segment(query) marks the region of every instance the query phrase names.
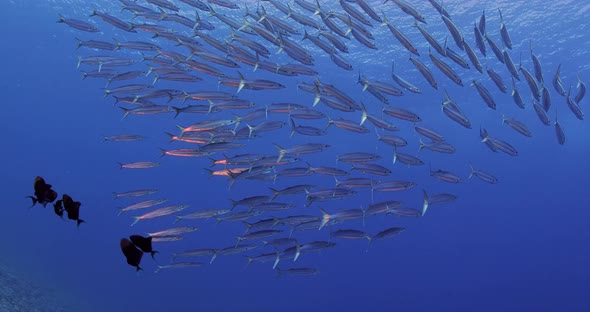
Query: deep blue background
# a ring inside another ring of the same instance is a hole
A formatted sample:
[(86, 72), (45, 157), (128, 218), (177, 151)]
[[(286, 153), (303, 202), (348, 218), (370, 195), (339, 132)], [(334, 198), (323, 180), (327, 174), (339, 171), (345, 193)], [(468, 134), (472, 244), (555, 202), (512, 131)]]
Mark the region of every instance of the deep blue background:
[[(0, 57), (3, 61), (0, 84), (3, 107), (0, 122), (3, 141), (0, 187), (5, 195), (0, 222), (1, 261), (44, 287), (53, 289), (76, 311), (120, 311), (269, 310), (300, 311), (304, 310), (447, 311), (590, 311), (590, 201), (587, 195), (590, 148), (587, 142), (588, 122), (576, 120), (550, 85), (554, 103), (567, 136), (565, 147), (557, 144), (553, 127), (543, 127), (533, 112), (524, 80), (518, 84), (528, 109), (519, 112), (508, 94), (500, 94), (486, 76), (458, 69), (466, 86), (459, 89), (429, 63), (426, 43), (411, 25), (411, 20), (390, 3), (384, 6), (390, 19), (420, 45), (421, 59), (431, 67), (440, 84), (438, 92), (431, 89), (407, 59), (407, 54), (384, 28), (375, 28), (381, 50), (374, 52), (357, 46), (348, 57), (356, 71), (346, 72), (334, 66), (326, 56), (318, 56), (315, 67), (323, 81), (335, 84), (376, 111), (379, 104), (356, 85), (357, 68), (373, 79), (389, 80), (391, 59), (396, 61), (396, 72), (422, 87), (423, 93), (390, 100), (393, 104), (410, 108), (422, 116), (426, 125), (440, 130), (459, 151), (453, 155), (439, 155), (425, 150), (418, 155), (436, 167), (462, 174), (464, 182), (454, 186), (429, 177), (427, 167), (407, 168), (396, 163), (393, 177), (418, 182), (418, 187), (404, 194), (377, 194), (376, 200), (403, 200), (411, 207), (420, 207), (422, 187), (432, 193), (449, 191), (461, 197), (455, 204), (431, 208), (424, 218), (372, 217), (363, 230), (373, 234), (390, 226), (405, 226), (408, 230), (394, 239), (375, 243), (367, 253), (365, 241), (337, 241), (337, 248), (302, 257), (295, 266), (318, 268), (320, 276), (277, 279), (269, 264), (254, 264), (244, 270), (245, 260), (240, 256), (222, 257), (202, 268), (152, 273), (154, 262), (146, 256), (142, 265), (147, 270), (138, 276), (125, 263), (119, 247), (120, 237), (168, 228), (173, 218), (145, 221), (130, 229), (131, 214), (117, 217), (115, 208), (133, 201), (113, 200), (111, 193), (140, 188), (158, 188), (171, 204), (191, 204), (191, 209), (227, 208), (231, 199), (267, 194), (270, 183), (238, 181), (229, 194), (224, 178), (207, 179), (208, 159), (159, 158), (158, 147), (177, 148), (181, 145), (167, 145), (164, 131), (176, 131), (175, 124), (188, 125), (207, 116), (131, 116), (120, 122), (122, 114), (102, 92), (102, 80), (81, 80), (75, 64), (78, 55), (92, 55), (92, 50), (76, 50), (75, 38), (108, 40), (113, 37), (130, 40), (147, 37), (121, 33), (98, 19), (92, 19), (105, 34), (85, 34), (54, 22), (59, 14), (84, 19), (93, 7), (79, 2), (33, 4), (6, 2), (0, 4), (0, 24), (4, 30)], [(562, 78), (566, 87), (576, 84), (576, 72), (587, 82), (590, 45), (586, 1), (574, 1), (544, 10), (543, 1), (513, 3), (446, 1), (447, 9), (472, 43), (472, 22), (486, 9), (490, 34), (499, 42), (497, 6), (501, 7), (516, 47), (510, 52), (516, 63), (522, 51), (523, 64), (531, 70), (528, 43), (531, 38), (543, 65), (545, 80), (549, 82), (558, 63), (562, 63)], [(375, 134), (358, 135), (330, 127), (328, 136), (313, 140), (334, 145), (325, 153), (304, 158), (315, 166), (335, 164), (335, 156), (347, 151), (376, 151), (384, 157), (379, 164), (391, 165), (391, 148), (375, 140)], [(192, 223), (202, 228), (182, 241), (158, 245), (160, 264), (166, 264), (170, 253), (195, 248), (221, 248), (232, 245), (243, 226), (206, 221)], [(77, 230), (73, 222), (64, 222), (39, 206), (28, 209), (33, 180), (39, 174), (61, 194), (65, 192), (82, 202), (81, 217), (88, 221)], [(242, 66), (245, 75), (278, 80), (288, 85), (286, 91), (242, 91), (239, 96), (257, 101), (259, 108), (271, 102), (292, 101), (309, 104), (313, 96), (296, 91), (295, 83), (313, 79), (278, 77)], [(244, 152), (275, 154), (271, 143), (288, 146), (305, 142), (305, 137), (288, 138), (288, 127), (249, 142)], [(439, 110), (444, 86), (472, 120), (474, 130), (465, 130), (448, 119)], [(480, 125), (519, 148), (519, 157), (491, 153), (479, 140), (478, 130)], [(498, 102), (498, 112), (487, 109), (469, 82), (474, 77), (484, 82)], [(368, 205), (369, 193), (362, 189), (354, 199), (320, 204), (331, 211)], [(447, 32), (429, 4), (417, 6), (429, 21), (428, 28), (441, 42)], [(527, 123), (535, 137), (525, 138), (500, 123), (502, 113)], [(476, 179), (468, 180), (469, 162), (498, 176), (501, 182), (491, 186)], [(162, 167), (141, 171), (119, 171), (117, 162), (162, 161)], [(101, 143), (102, 135), (136, 133), (148, 136), (144, 142)], [(309, 182), (327, 187), (334, 185), (331, 177), (278, 180), (276, 188)], [(403, 128), (400, 134), (412, 144), (403, 151), (415, 154), (418, 138), (409, 123), (393, 120)], [(507, 83), (510, 75), (489, 51), (482, 63), (499, 71)], [(317, 205), (302, 209), (303, 197), (293, 197), (297, 214), (318, 214)], [(303, 241), (330, 239), (327, 232), (307, 232), (298, 236)], [(215, 78), (186, 89), (216, 90)], [(361, 221), (352, 221), (338, 228), (362, 228)], [(342, 114), (343, 118), (358, 120), (360, 113)], [(114, 14), (119, 3), (103, 7)], [(272, 118), (286, 121), (284, 114)], [(294, 266), (286, 260), (280, 267)], [(225, 113), (210, 118), (231, 117)], [(587, 109), (588, 97), (580, 105)], [(553, 107), (549, 118), (556, 118)]]

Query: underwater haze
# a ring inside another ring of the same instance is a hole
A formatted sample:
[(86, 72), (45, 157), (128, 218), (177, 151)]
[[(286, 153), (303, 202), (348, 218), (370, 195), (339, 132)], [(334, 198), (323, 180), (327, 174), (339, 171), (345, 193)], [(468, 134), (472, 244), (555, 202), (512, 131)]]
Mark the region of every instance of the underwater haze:
[[(583, 115), (590, 102), (581, 90), (590, 83), (590, 4), (586, 1), (441, 1), (450, 19), (438, 12), (430, 1), (318, 1), (264, 1), (232, 1), (238, 8), (223, 5), (227, 1), (169, 0), (86, 1), (76, 0), (25, 1), (0, 1), (0, 24), (4, 30), (0, 58), (3, 62), (0, 84), (4, 109), (0, 116), (3, 143), (0, 185), (5, 198), (0, 218), (0, 311), (590, 311), (590, 165), (589, 122)], [(81, 203), (78, 228), (68, 210), (61, 218), (54, 213), (54, 203), (30, 205), (35, 177), (41, 176), (61, 198), (64, 193)], [(147, 250), (135, 268), (121, 248), (121, 238), (152, 235), (154, 259)], [(484, 34), (508, 57), (498, 58), (484, 37), (485, 57), (474, 35), (484, 13), (486, 18)], [(413, 54), (390, 32), (390, 25), (402, 32), (420, 54)], [(152, 207), (135, 210), (132, 204), (151, 199), (167, 200)], [(419, 94), (393, 81), (392, 72), (420, 90)], [(292, 149), (312, 143), (325, 147), (308, 153)], [(167, 206), (177, 210), (158, 217), (145, 214)], [(419, 28), (438, 41), (445, 55), (438, 53)], [(217, 210), (219, 215), (191, 219), (189, 214)], [(133, 190), (158, 190), (141, 197), (123, 196)], [(184, 257), (183, 252), (205, 248), (204, 256)], [(181, 227), (180, 233), (161, 236), (152, 233)], [(89, 23), (86, 31), (72, 26), (72, 19)], [(449, 24), (455, 25), (464, 43), (454, 40)], [(492, 79), (490, 68), (507, 88), (504, 92)], [(540, 61), (542, 81), (534, 69), (533, 56)], [(342, 36), (325, 24), (323, 18), (338, 25)], [(467, 49), (474, 52), (482, 68), (479, 72)], [(465, 66), (450, 57), (449, 49), (457, 53)], [(521, 95), (523, 108), (516, 103), (514, 90)], [(262, 46), (269, 52), (256, 54), (252, 48)], [(133, 134), (133, 141), (112, 136)], [(296, 195), (284, 190), (301, 185)], [(426, 75), (410, 59), (426, 66)], [(290, 14), (279, 9), (289, 3)], [(501, 24), (511, 38), (502, 37)], [(421, 164), (407, 164), (416, 156)], [(250, 159), (230, 164), (240, 156)], [(335, 47), (339, 40), (348, 51)]]

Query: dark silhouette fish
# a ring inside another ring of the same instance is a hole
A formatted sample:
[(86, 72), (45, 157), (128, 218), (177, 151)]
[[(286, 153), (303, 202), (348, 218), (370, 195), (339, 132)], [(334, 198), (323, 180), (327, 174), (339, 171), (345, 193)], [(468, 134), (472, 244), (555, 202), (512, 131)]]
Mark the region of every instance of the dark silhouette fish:
[(52, 186), (50, 184), (46, 184), (43, 178), (37, 175), (34, 182), (34, 196), (29, 196), (26, 198), (31, 198), (33, 203), (31, 207), (35, 205), (36, 203), (40, 203), (44, 208), (49, 203), (54, 201), (58, 197), (57, 192), (51, 189)]
[(64, 209), (63, 205), (63, 201), (61, 200), (57, 200), (57, 201), (54, 205), (54, 211), (56, 215), (57, 215), (63, 219), (63, 213), (65, 209)]
[(120, 242), (121, 249), (126, 258), (128, 264), (132, 266), (136, 267), (136, 271), (144, 270), (139, 266), (142, 257), (143, 256), (143, 252), (136, 247), (131, 241), (125, 238), (123, 238)]
[(152, 237), (143, 237), (139, 235), (131, 235), (130, 238), (134, 245), (138, 247), (142, 251), (146, 253), (150, 253), (153, 259), (156, 253), (160, 253), (158, 251), (154, 251), (152, 247)]
[(68, 215), (68, 219), (77, 221), (77, 225), (79, 228), (79, 225), (85, 221), (79, 218), (79, 211), (81, 204), (80, 202), (77, 202), (72, 199), (69, 195), (65, 194), (63, 194), (62, 198), (63, 206)]

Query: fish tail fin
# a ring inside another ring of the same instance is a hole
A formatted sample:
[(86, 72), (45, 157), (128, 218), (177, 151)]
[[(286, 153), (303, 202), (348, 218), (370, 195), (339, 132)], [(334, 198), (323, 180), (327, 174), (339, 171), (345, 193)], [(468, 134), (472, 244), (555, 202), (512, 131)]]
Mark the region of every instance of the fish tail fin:
[(293, 118), (289, 118), (291, 126), (290, 138), (291, 137), (292, 137), (296, 131), (296, 126), (294, 122)]
[(393, 164), (395, 164), (397, 159), (397, 148), (395, 144), (394, 147), (393, 160)]
[(118, 207), (115, 208), (119, 210), (117, 214), (117, 216), (119, 216), (124, 212), (124, 208)]
[(32, 196), (27, 196), (28, 199), (29, 197), (32, 201), (32, 203), (31, 207), (33, 207), (38, 201), (38, 199)]
[(365, 106), (363, 102), (361, 101), (362, 116), (361, 118), (360, 125), (362, 126), (367, 119), (368, 118), (368, 114)]
[(251, 229), (252, 225), (252, 223), (249, 223), (245, 221), (242, 221), (242, 223), (246, 226), (246, 230), (245, 230), (244, 234), (248, 233)]
[(373, 240), (374, 236), (371, 236), (369, 233), (368, 240), (368, 244), (366, 252), (368, 252), (371, 246), (371, 244)]
[(277, 161), (277, 163), (281, 161), (286, 154), (287, 151), (283, 148), (276, 144), (272, 144), (278, 149), (279, 153), (279, 155)]
[(319, 87), (318, 85), (314, 85), (314, 96), (315, 94), (314, 101), (312, 107), (314, 107), (318, 104), (321, 99), (321, 92), (319, 91)]
[(159, 273), (159, 271), (163, 268), (165, 267), (158, 265), (156, 270), (154, 272), (155, 274)]
[(326, 211), (321, 208), (319, 208), (322, 214), (322, 220), (320, 225), (318, 229), (319, 230), (320, 230), (329, 222), (331, 217)]
[(372, 240), (372, 236), (369, 234), (368, 233), (366, 237), (368, 241), (368, 243), (367, 248), (365, 252), (368, 252), (370, 248)]
[(295, 262), (299, 257), (301, 254), (301, 249), (299, 244), (297, 241), (296, 247), (296, 251), (295, 256), (293, 261)]
[(209, 11), (209, 17), (214, 16), (218, 13), (216, 12), (215, 11), (212, 7), (211, 5), (207, 4), (205, 5), (208, 7)]
[(424, 216), (428, 208), (429, 202), (429, 197), (426, 191), (426, 190), (423, 189), (424, 200), (422, 210), (422, 214), (420, 215)]
[(216, 165), (217, 160), (210, 157), (207, 158), (212, 162), (210, 167), (212, 167)]
[(304, 34), (302, 39), (300, 40), (302, 41), (306, 39), (309, 39), (309, 35), (306, 30), (305, 28), (304, 30)]
[(178, 137), (179, 139), (182, 138), (186, 129), (186, 128), (179, 125), (176, 126), (180, 129), (180, 135)]
[(245, 269), (253, 262), (253, 258), (249, 256), (245, 255), (244, 256), (247, 260), (247, 262), (244, 268)]
[(159, 253), (159, 251), (151, 251), (150, 254), (153, 260), (154, 259), (155, 261), (155, 255)]
[(254, 128), (254, 127), (248, 124), (245, 125), (247, 126), (249, 130), (249, 134), (248, 137), (250, 138), (255, 129)]
[(249, 25), (250, 27), (250, 24), (248, 20), (244, 17), (244, 24), (237, 30), (240, 31), (248, 27)]
[(383, 16), (383, 20), (381, 24), (379, 25), (382, 26), (386, 26), (388, 25), (388, 21), (385, 13), (382, 9), (381, 11)]
[(419, 147), (418, 152), (419, 152), (426, 146), (424, 142), (423, 142), (421, 138), (419, 138)]
[(139, 216), (135, 216), (134, 218), (133, 216), (134, 220), (130, 226), (134, 226), (135, 224), (141, 220)]
[(183, 219), (182, 216), (177, 216), (179, 215), (175, 216), (175, 221), (174, 219), (173, 224), (175, 224), (179, 222), (179, 221)]
[(307, 201), (304, 206), (304, 207), (308, 207), (313, 203), (314, 199), (313, 197), (307, 196)]
[(209, 106), (207, 114), (211, 113), (214, 106), (214, 104), (209, 98), (208, 100)]
[(213, 255), (211, 259), (210, 260), (210, 264), (216, 259), (217, 255), (217, 251), (215, 250), (213, 253)]
[(231, 210), (233, 210), (237, 205), (237, 201), (232, 199), (228, 199), (232, 202), (232, 206)]
[(122, 107), (118, 107), (125, 112), (124, 113), (124, 114), (122, 118), (120, 119), (122, 120), (126, 118), (129, 114), (130, 113), (130, 109), (129, 109)]
[(280, 253), (277, 249), (276, 256), (275, 260), (273, 264), (273, 268), (274, 270), (277, 266), (280, 260)]
[(270, 188), (269, 189), (273, 192), (273, 196), (271, 197), (271, 201), (275, 199), (280, 193), (281, 192), (273, 188), (268, 187)]
[(163, 157), (167, 155), (167, 151), (165, 149), (161, 148), (158, 149), (162, 152), (161, 153), (160, 157)]
[(475, 170), (471, 163), (469, 163), (470, 169), (470, 173), (468, 177), (468, 179), (471, 179), (473, 177)]
[(326, 114), (326, 116), (328, 120), (326, 127), (324, 130), (324, 131), (329, 128), (333, 123), (334, 125), (334, 122), (330, 115), (328, 114)]
[(230, 174), (229, 177), (230, 180), (228, 189), (231, 190), (231, 189), (234, 184), (236, 180), (234, 176)]
[(79, 225), (82, 223), (86, 223), (86, 221), (81, 219), (76, 220), (77, 222), (77, 227), (79, 230)]
[(204, 170), (208, 172), (208, 178), (210, 178), (214, 176), (214, 171), (210, 169), (206, 168), (203, 168)]
[(347, 28), (344, 34), (345, 34), (346, 38), (348, 38), (348, 36), (352, 31), (352, 25), (350, 24), (345, 23), (347, 27)]
[(182, 112), (183, 108), (179, 108), (174, 106), (171, 106), (172, 110), (174, 110), (175, 114), (173, 118), (173, 119), (177, 118), (178, 115)]
[(481, 142), (484, 143), (488, 141), (489, 141), (489, 135), (486, 129), (485, 128), (481, 128), (480, 133), (483, 133), (483, 137)]
[(175, 138), (174, 140), (175, 135), (168, 132), (165, 132), (165, 133), (169, 138), (168, 143), (169, 143), (175, 140)]
[(79, 49), (83, 44), (82, 40), (76, 37), (74, 38), (78, 41), (76, 49)]

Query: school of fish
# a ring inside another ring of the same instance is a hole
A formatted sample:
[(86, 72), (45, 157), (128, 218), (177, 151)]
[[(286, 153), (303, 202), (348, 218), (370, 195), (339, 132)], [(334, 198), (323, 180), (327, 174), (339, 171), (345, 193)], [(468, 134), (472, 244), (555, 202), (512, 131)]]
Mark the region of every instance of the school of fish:
[[(398, 236), (406, 229), (395, 224), (396, 217), (423, 217), (429, 207), (456, 202), (458, 195), (428, 190), (396, 172), (395, 167), (428, 168), (431, 177), (447, 183), (464, 183), (465, 173), (448, 171), (434, 155), (459, 153), (451, 142), (457, 133), (479, 131), (480, 142), (495, 153), (519, 156), (518, 148), (480, 126), (480, 121), (466, 114), (460, 106), (479, 103), (458, 103), (443, 85), (449, 82), (464, 88), (474, 88), (487, 115), (512, 103), (524, 112), (534, 112), (543, 126), (553, 127), (558, 145), (567, 142), (564, 128), (557, 118), (557, 104), (561, 116), (568, 110), (582, 121), (585, 86), (580, 77), (574, 90), (561, 82), (561, 65), (552, 70), (551, 87), (545, 80), (549, 69), (543, 68), (530, 39), (526, 53), (515, 51), (508, 24), (499, 8), (500, 25), (488, 26), (485, 10), (473, 25), (472, 33), (462, 31), (471, 25), (456, 25), (441, 1), (429, 0), (438, 18), (429, 20), (408, 0), (386, 0), (382, 3), (365, 0), (313, 1), (262, 0), (256, 3), (221, 0), (121, 0), (122, 10), (88, 12), (88, 16), (59, 17), (59, 21), (83, 35), (99, 37), (78, 41), (78, 66), (84, 79), (95, 78), (105, 80), (104, 92), (123, 112), (123, 117), (170, 114), (170, 122), (160, 126), (177, 149), (164, 149), (135, 162), (118, 164), (124, 170), (160, 167), (157, 157), (211, 158), (211, 167), (205, 167), (212, 179), (192, 182), (206, 188), (224, 187), (230, 199), (234, 184), (253, 184), (259, 191), (247, 197), (219, 203), (220, 207), (208, 207), (185, 197), (182, 203), (170, 203), (155, 189), (138, 188), (115, 194), (116, 201), (129, 200), (129, 205), (120, 208), (120, 214), (133, 216), (131, 225), (149, 223), (149, 219), (168, 217), (174, 225), (167, 229), (121, 239), (120, 246), (128, 264), (139, 269), (144, 252), (156, 255), (151, 243), (175, 242), (199, 229), (198, 222), (243, 222), (246, 231), (239, 233), (224, 233), (237, 240), (230, 246), (207, 246), (205, 238), (199, 248), (177, 249), (170, 262), (158, 255), (156, 272), (167, 269), (197, 267), (214, 263), (216, 257), (241, 254), (249, 264), (267, 262), (280, 275), (317, 275), (319, 269), (297, 266), (297, 260), (309, 253), (344, 245), (346, 240), (365, 240), (369, 243)], [(440, 93), (440, 104), (431, 106), (434, 113), (457, 129), (453, 135), (438, 132), (403, 102), (404, 97), (421, 97), (422, 88), (433, 88)], [(359, 64), (349, 61), (353, 54), (390, 49), (393, 45), (403, 50), (398, 59), (391, 61), (385, 70), (392, 79), (380, 81)], [(363, 99), (353, 97), (338, 79), (325, 79), (350, 71), (354, 71)], [(41, 178), (37, 178), (33, 200), (44, 205), (58, 197)], [(514, 117), (499, 114), (498, 120), (524, 137), (533, 137), (531, 128)], [(473, 176), (491, 185), (498, 182), (497, 176), (465, 161), (469, 181)], [(265, 135), (282, 138), (271, 143), (275, 153), (240, 153), (247, 145), (268, 151), (261, 143)], [(329, 231), (330, 240), (298, 240), (298, 233), (308, 230)], [(143, 134), (120, 134), (103, 138), (111, 143), (144, 140)], [(371, 217), (390, 218), (392, 227), (370, 230), (365, 228)], [(396, 199), (399, 193), (415, 188), (422, 189), (421, 196), (408, 204)], [(396, 71), (396, 65), (409, 60), (420, 74), (401, 76)], [(272, 97), (288, 89), (303, 93), (288, 102), (275, 102)], [(337, 160), (334, 166), (317, 165), (305, 158), (321, 153), (326, 159)], [(374, 141), (380, 152), (354, 149), (357, 141)], [(438, 23), (448, 30), (444, 38), (435, 38), (427, 29)], [(365, 207), (350, 207), (345, 200), (356, 196), (362, 198)], [(532, 70), (516, 63), (512, 57), (530, 57)], [(122, 35), (112, 40), (100, 36), (100, 31), (109, 29)], [(64, 196), (55, 209), (59, 216), (71, 201)], [(510, 100), (499, 99), (488, 90), (492, 84)], [(409, 138), (419, 141), (419, 151), (407, 148)], [(403, 25), (392, 21), (405, 21), (404, 16), (411, 16), (415, 22)], [(216, 82), (217, 89), (201, 87), (207, 80)], [(261, 70), (276, 79), (258, 79)], [(411, 125), (412, 133), (404, 133), (402, 124)], [(304, 143), (292, 145), (291, 137), (297, 137)], [(333, 66), (313, 67), (320, 60)], [(241, 95), (256, 94), (255, 101)], [(227, 184), (216, 183), (216, 178), (225, 179)], [(301, 204), (288, 198), (306, 199)], [(388, 29), (375, 36), (377, 28)], [(333, 199), (333, 204), (339, 208), (326, 208)], [(530, 102), (522, 97), (530, 92)], [(331, 177), (326, 184), (321, 176)]]

